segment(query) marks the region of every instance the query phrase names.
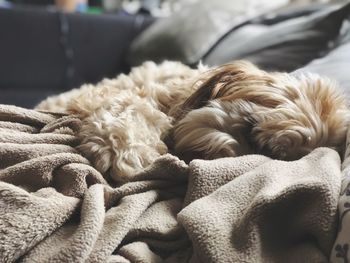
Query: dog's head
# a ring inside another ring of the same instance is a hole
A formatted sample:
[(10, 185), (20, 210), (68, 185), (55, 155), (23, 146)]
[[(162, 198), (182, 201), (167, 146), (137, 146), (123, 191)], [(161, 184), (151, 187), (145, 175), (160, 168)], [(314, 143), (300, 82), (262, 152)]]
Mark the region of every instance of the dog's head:
[(209, 159), (227, 156), (235, 156), (255, 152), (265, 154), (278, 159), (292, 160), (297, 159), (318, 147), (331, 147), (339, 151), (344, 144), (348, 121), (349, 113), (344, 96), (338, 90), (335, 83), (326, 78), (322, 78), (316, 75), (308, 75), (297, 78), (285, 73), (270, 73), (260, 70), (249, 62), (239, 61), (234, 63), (225, 65), (212, 70), (202, 75), (198, 89), (182, 106), (181, 110), (172, 133), (175, 146), (175, 151), (179, 154), (191, 154)]
[(288, 90), (293, 86), (299, 90), (299, 94), (295, 97), (292, 96), (288, 98), (288, 103), (284, 103), (273, 109), (269, 109), (267, 116), (256, 116), (258, 123), (252, 130), (252, 134), (257, 145), (259, 145), (259, 149), (276, 158), (290, 160), (298, 159), (309, 152), (318, 147), (329, 147), (335, 149), (340, 153), (344, 150), (346, 133), (348, 126), (349, 112), (345, 98), (338, 89), (336, 83), (326, 78), (322, 78), (317, 75), (308, 74), (298, 78), (290, 77), (283, 82)]

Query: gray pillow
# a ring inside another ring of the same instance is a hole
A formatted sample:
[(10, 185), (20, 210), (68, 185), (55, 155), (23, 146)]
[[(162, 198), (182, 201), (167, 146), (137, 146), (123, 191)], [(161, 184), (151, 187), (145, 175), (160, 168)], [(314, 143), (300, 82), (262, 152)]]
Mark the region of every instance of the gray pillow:
[(179, 11), (168, 18), (164, 18), (157, 21), (134, 40), (129, 51), (127, 58), (129, 65), (137, 65), (147, 60), (152, 60), (158, 62), (166, 59), (173, 60), (177, 60), (187, 64), (193, 64), (198, 62), (212, 47), (220, 38), (233, 28), (238, 26), (259, 14), (280, 6), (286, 3), (286, 0), (257, 0), (251, 1), (248, 5), (246, 0), (237, 0), (233, 1), (221, 0), (201, 0), (186, 6)]
[(203, 60), (204, 64), (213, 65), (217, 65), (240, 59), (245, 59), (250, 61), (265, 69), (283, 71), (291, 71), (301, 67), (312, 60), (321, 56), (331, 48), (330, 43), (334, 42), (338, 37), (340, 29), (345, 19), (350, 13), (350, 4), (345, 5), (336, 5), (327, 7), (323, 10), (307, 15), (290, 19), (270, 25), (264, 24), (249, 24), (244, 26), (229, 34), (216, 45)]
[(294, 72), (293, 74), (297, 75), (308, 72), (315, 73), (325, 76), (337, 81), (339, 83), (340, 87), (350, 100), (350, 41), (345, 43), (332, 51), (326, 56), (322, 58), (313, 61), (304, 67)]

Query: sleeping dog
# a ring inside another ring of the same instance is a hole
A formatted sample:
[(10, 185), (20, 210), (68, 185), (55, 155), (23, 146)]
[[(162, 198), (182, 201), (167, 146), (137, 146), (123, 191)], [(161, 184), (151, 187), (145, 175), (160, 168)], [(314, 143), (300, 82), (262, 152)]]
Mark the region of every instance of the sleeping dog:
[[(264, 154), (282, 160), (294, 160), (321, 146), (334, 148), (338, 151), (342, 151), (345, 141), (349, 112), (346, 99), (331, 80), (312, 74), (296, 77), (286, 73), (266, 72), (245, 61), (238, 61), (209, 69), (201, 65), (196, 69), (192, 69), (180, 63), (167, 61), (159, 65), (149, 61), (133, 69), (128, 75), (122, 74), (114, 79), (106, 79), (95, 85), (84, 85), (77, 89), (44, 100), (35, 109), (65, 112), (79, 115), (83, 121), (83, 125), (78, 135), (82, 141), (78, 148), (102, 174), (117, 181), (131, 181), (134, 174), (142, 170), (170, 148), (180, 157), (210, 159), (254, 153)], [(165, 136), (172, 142), (167, 146), (164, 141)]]

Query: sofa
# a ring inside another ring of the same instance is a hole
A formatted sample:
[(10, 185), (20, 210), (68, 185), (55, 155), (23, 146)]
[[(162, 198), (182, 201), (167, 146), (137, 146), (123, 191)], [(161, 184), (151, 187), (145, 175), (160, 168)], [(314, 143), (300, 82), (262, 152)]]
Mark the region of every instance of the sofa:
[(0, 46), (0, 103), (14, 104), (19, 106), (32, 107), (49, 95), (60, 93), (79, 86), (84, 83), (94, 83), (105, 77), (115, 77), (118, 73), (129, 71), (129, 66), (125, 59), (126, 52), (132, 40), (143, 30), (153, 22), (154, 18), (145, 15), (107, 14), (95, 14), (63, 13), (56, 10), (44, 8), (15, 7), (13, 8), (0, 8), (0, 33), (1, 37)]
[[(316, 73), (328, 75), (342, 83), (342, 87), (346, 93), (350, 93), (348, 75), (342, 70), (338, 71), (331, 70), (338, 67), (333, 64), (342, 63), (341, 68), (346, 68), (348, 54), (346, 45), (349, 41), (349, 8), (341, 2), (300, 6), (289, 6), (270, 10), (256, 11), (251, 14), (247, 14), (233, 3), (231, 9), (225, 7), (226, 1), (212, 5), (210, 0), (188, 6), (169, 17), (158, 19), (142, 14), (135, 15), (117, 14), (92, 15), (72, 13), (66, 14), (55, 10), (22, 8), (0, 9), (0, 33), (3, 37), (0, 43), (0, 55), (1, 59), (0, 70), (0, 102), (28, 107), (32, 107), (47, 96), (60, 93), (78, 87), (84, 83), (95, 83), (106, 77), (113, 77), (122, 72), (128, 72), (132, 66), (136, 66), (148, 60), (159, 62), (166, 60), (177, 60), (189, 65), (195, 66), (200, 62), (211, 66), (218, 65), (239, 59), (248, 59), (263, 69), (292, 72), (301, 72), (303, 68), (310, 69)], [(332, 56), (335, 49), (342, 61), (332, 59), (333, 66), (315, 66), (315, 64), (325, 64), (324, 60), (316, 62), (328, 55)], [(206, 17), (202, 23), (195, 23), (191, 20)], [(213, 10), (220, 15), (210, 16)], [(197, 15), (193, 17), (189, 16), (190, 12)], [(227, 20), (219, 20), (221, 16)]]

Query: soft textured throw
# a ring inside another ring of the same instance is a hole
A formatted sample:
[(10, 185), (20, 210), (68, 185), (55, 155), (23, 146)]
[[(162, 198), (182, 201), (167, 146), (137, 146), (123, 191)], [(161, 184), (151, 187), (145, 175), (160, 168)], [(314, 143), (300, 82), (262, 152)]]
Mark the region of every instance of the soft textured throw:
[(103, 178), (75, 148), (79, 143), (74, 135), (81, 125), (79, 119), (73, 116), (38, 112), (0, 104), (0, 262), (172, 262), (327, 262), (336, 236), (337, 218), (337, 205), (341, 179), (340, 158), (332, 149), (320, 148), (296, 162), (283, 162), (256, 155), (220, 159), (211, 161), (195, 160), (188, 165), (171, 155), (166, 155), (160, 158), (146, 170), (136, 176), (134, 181), (115, 187), (110, 186)]
[(347, 134), (347, 135), (346, 149), (344, 159), (342, 166), (342, 171), (343, 175), (342, 180), (342, 184), (339, 202), (338, 204), (339, 214), (339, 221), (337, 237), (332, 250), (330, 263), (346, 263), (350, 262), (350, 252), (349, 248), (350, 242), (350, 205), (350, 129)]

